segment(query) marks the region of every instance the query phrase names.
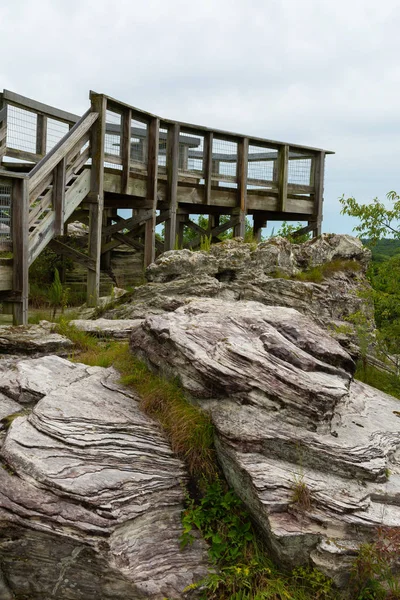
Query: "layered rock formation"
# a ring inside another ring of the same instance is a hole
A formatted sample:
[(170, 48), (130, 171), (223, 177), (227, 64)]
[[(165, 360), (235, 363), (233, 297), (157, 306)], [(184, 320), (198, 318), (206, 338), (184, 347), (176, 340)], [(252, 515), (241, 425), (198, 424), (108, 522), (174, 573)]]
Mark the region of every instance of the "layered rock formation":
[[(179, 545), (185, 476), (182, 463), (174, 457), (159, 427), (139, 410), (136, 397), (116, 383), (118, 377), (114, 370), (75, 364), (54, 355), (36, 359), (20, 360), (11, 368), (3, 367), (0, 376), (0, 419), (11, 424), (3, 439), (0, 455), (0, 588), (1, 600), (17, 598), (86, 600), (95, 599), (109, 600), (183, 598), (183, 588), (206, 575), (207, 567), (205, 545), (199, 540), (181, 552)], [(7, 415), (21, 410), (23, 415), (3, 420)]]
[(400, 528), (400, 402), (394, 398), (353, 380), (354, 362), (342, 346), (309, 318), (294, 309), (281, 307), (269, 307), (257, 302), (202, 299), (191, 302), (170, 313), (150, 316), (132, 332), (131, 351), (145, 358), (151, 366), (170, 376), (178, 376), (185, 388), (204, 409), (210, 411), (216, 430), (216, 448), (226, 477), (247, 505), (275, 556), (281, 564), (293, 565), (310, 561), (341, 585), (346, 585), (349, 566), (360, 544), (374, 538), (378, 525)]
[[(373, 321), (372, 310), (359, 295), (360, 290), (368, 286), (364, 276), (371, 255), (359, 240), (350, 236), (325, 234), (302, 245), (292, 244), (283, 238), (274, 238), (257, 245), (230, 240), (211, 246), (210, 252), (193, 252), (186, 250), (165, 252), (147, 269), (146, 276), (149, 282), (136, 289), (128, 301), (104, 314), (107, 318), (131, 319), (142, 318), (150, 313), (155, 314), (172, 311), (193, 299), (201, 297), (217, 298), (227, 300), (254, 300), (270, 306), (284, 306), (294, 308), (309, 316), (340, 339), (355, 354), (355, 336), (350, 334), (345, 335), (342, 330), (352, 330), (344, 319), (359, 310), (367, 311)], [(307, 281), (304, 271), (310, 271), (310, 277), (321, 281)], [(320, 273), (315, 273), (315, 268), (320, 268)]]

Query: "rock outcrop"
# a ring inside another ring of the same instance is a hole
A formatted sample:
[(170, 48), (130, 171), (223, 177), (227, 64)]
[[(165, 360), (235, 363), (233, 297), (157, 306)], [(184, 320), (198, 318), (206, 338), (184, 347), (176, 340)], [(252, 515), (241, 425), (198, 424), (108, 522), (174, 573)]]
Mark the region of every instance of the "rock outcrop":
[(278, 561), (289, 566), (310, 561), (342, 586), (346, 584), (349, 567), (360, 544), (374, 538), (378, 525), (400, 528), (400, 403), (394, 398), (353, 380), (354, 362), (342, 346), (309, 318), (292, 308), (266, 306), (252, 301), (233, 302), (204, 299), (188, 303), (173, 312), (150, 316), (132, 332), (131, 351), (145, 358), (151, 366), (170, 376), (178, 376), (185, 388), (204, 409), (210, 411), (216, 430), (216, 448), (226, 477), (248, 507)]
[(207, 574), (206, 546), (200, 539), (182, 552), (179, 547), (185, 476), (183, 465), (173, 454), (159, 427), (139, 410), (136, 396), (116, 383), (118, 376), (114, 370), (75, 364), (55, 355), (41, 358), (20, 360), (10, 370), (5, 366), (0, 374), (0, 419), (33, 405), (31, 413), (7, 419), (9, 426), (0, 451), (0, 584), (0, 598), (6, 600), (14, 598), (86, 600), (98, 598), (104, 600), (184, 598), (183, 588)]
[[(192, 299), (205, 297), (227, 300), (254, 300), (270, 306), (282, 306), (294, 308), (311, 317), (319, 324), (340, 337), (341, 342), (355, 354), (357, 350), (355, 337), (348, 323), (343, 320), (359, 310), (367, 311), (373, 322), (372, 310), (358, 294), (360, 290), (368, 286), (364, 276), (370, 256), (370, 251), (364, 248), (359, 239), (350, 236), (325, 234), (302, 245), (292, 244), (283, 238), (274, 238), (257, 245), (230, 240), (211, 246), (210, 252), (193, 252), (186, 250), (164, 252), (146, 271), (147, 284), (137, 288), (123, 304), (104, 313), (105, 318), (134, 319), (175, 310)], [(317, 281), (307, 280), (303, 271), (311, 272), (309, 277)], [(350, 330), (346, 336), (342, 330)]]
[(67, 355), (73, 347), (73, 343), (66, 337), (54, 332), (54, 324), (46, 321), (41, 321), (38, 325), (16, 326), (0, 326), (0, 354), (13, 355), (32, 355), (34, 356), (55, 353), (62, 355)]

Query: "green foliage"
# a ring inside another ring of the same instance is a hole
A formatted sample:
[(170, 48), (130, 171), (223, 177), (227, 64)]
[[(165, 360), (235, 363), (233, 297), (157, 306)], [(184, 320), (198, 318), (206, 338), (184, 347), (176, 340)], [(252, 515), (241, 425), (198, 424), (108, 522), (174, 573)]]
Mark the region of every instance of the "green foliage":
[(210, 252), (211, 244), (212, 237), (211, 235), (209, 236), (201, 236), (200, 245), (200, 251)]
[(48, 292), (50, 306), (53, 308), (53, 319), (56, 314), (57, 308), (61, 308), (62, 313), (67, 306), (69, 290), (61, 283), (58, 269), (55, 267), (54, 274), (54, 281), (50, 286)]
[(354, 376), (357, 379), (388, 394), (400, 399), (400, 378), (394, 374), (379, 369), (369, 364), (364, 364), (361, 359), (357, 364), (357, 368)]
[(300, 244), (305, 242), (311, 239), (311, 234), (307, 233), (299, 235), (294, 235), (296, 231), (297, 231), (303, 228), (303, 226), (300, 222), (295, 225), (288, 224), (285, 220), (281, 226), (276, 233), (275, 236), (278, 236), (286, 238), (292, 243)]
[(377, 539), (372, 543), (361, 545), (357, 557), (353, 563), (351, 577), (352, 591), (353, 597), (359, 600), (395, 600), (400, 598), (400, 582), (398, 577), (394, 573), (400, 552), (400, 534), (397, 528), (381, 527), (377, 531)]
[(194, 539), (193, 530), (198, 529), (209, 544), (209, 555), (214, 568), (207, 578), (190, 587), (201, 587), (203, 591), (202, 598), (228, 600), (260, 600), (264, 599), (279, 600), (326, 600), (334, 597), (332, 589), (332, 582), (322, 574), (306, 567), (297, 569), (291, 574), (284, 574), (276, 568), (257, 538), (256, 531), (243, 504), (221, 479), (217, 478), (207, 486), (201, 500), (196, 504), (194, 500), (189, 498), (182, 518), (183, 524), (183, 532), (181, 540), (183, 548)]
[(400, 197), (396, 192), (392, 191), (387, 194), (387, 199), (393, 202), (393, 206), (390, 210), (381, 202), (376, 197), (371, 203), (365, 204), (359, 204), (354, 197), (347, 198), (343, 195), (339, 200), (342, 206), (341, 214), (347, 215), (360, 219), (360, 224), (354, 227), (354, 231), (358, 233), (360, 237), (364, 237), (370, 240), (374, 243), (385, 236), (390, 235), (400, 240)]
[(291, 503), (295, 506), (298, 511), (305, 512), (311, 510), (312, 500), (311, 492), (305, 481), (303, 474), (296, 477), (292, 485)]

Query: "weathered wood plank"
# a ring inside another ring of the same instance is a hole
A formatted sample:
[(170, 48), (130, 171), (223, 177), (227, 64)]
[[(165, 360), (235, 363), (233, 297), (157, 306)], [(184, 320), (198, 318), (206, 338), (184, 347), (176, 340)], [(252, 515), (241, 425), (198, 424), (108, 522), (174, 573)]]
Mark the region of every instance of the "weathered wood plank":
[(155, 260), (155, 230), (156, 220), (157, 198), (158, 159), (159, 139), (159, 134), (160, 120), (157, 118), (153, 118), (150, 123), (148, 129), (148, 169), (147, 196), (148, 200), (152, 202), (153, 218), (146, 221), (145, 228), (145, 238), (144, 261), (145, 268)]
[(75, 249), (56, 239), (53, 239), (49, 242), (48, 247), (58, 254), (68, 257), (82, 265), (87, 268), (94, 270), (95, 268), (95, 264), (94, 260), (85, 254)]
[(288, 168), (289, 148), (286, 144), (279, 149), (278, 170), (278, 179), (279, 183), (278, 187), (279, 191), (279, 209), (284, 213), (286, 209), (287, 200), (288, 182)]
[(67, 112), (31, 99), (15, 93), (8, 90), (4, 90), (3, 95), (3, 99), (8, 103), (35, 113), (40, 113), (46, 116), (69, 124), (73, 124), (80, 120), (80, 116)]
[[(219, 234), (227, 230), (228, 229), (233, 228), (237, 225), (239, 221), (239, 217), (234, 216), (229, 219), (229, 221), (219, 225), (215, 227), (211, 230), (211, 236), (217, 238)], [(200, 245), (201, 240), (201, 236), (197, 236), (188, 244), (189, 248), (194, 248)]]
[(98, 119), (91, 127), (91, 147), (92, 159), (91, 174), (90, 195), (92, 202), (89, 208), (89, 233), (88, 254), (93, 259), (95, 267), (94, 269), (89, 268), (87, 278), (87, 306), (96, 306), (99, 298), (100, 280), (101, 237), (104, 197), (104, 157), (105, 135), (107, 101), (104, 96), (91, 93), (91, 107), (92, 113), (98, 115)]
[(204, 142), (203, 167), (204, 171), (205, 189), (204, 195), (206, 204), (211, 204), (211, 197), (212, 175), (213, 175), (212, 171), (213, 155), (212, 151), (213, 143), (213, 132), (208, 132), (204, 137)]
[(31, 172), (29, 176), (29, 190), (34, 189), (46, 176), (50, 174), (63, 157), (64, 158), (73, 149), (80, 139), (82, 137), (88, 132), (99, 117), (98, 113), (93, 111), (85, 114), (83, 118), (70, 130), (68, 139), (62, 139), (45, 157), (41, 162), (41, 164), (36, 166)]
[(167, 196), (167, 200), (169, 207), (169, 217), (165, 224), (165, 237), (164, 246), (165, 250), (170, 250), (174, 249), (177, 232), (177, 215), (178, 203), (177, 199), (178, 177), (179, 155), (179, 139), (180, 131), (178, 125), (172, 125), (168, 131), (167, 144), (167, 185), (166, 190)]
[(47, 117), (42, 114), (37, 114), (36, 137), (36, 153), (42, 156), (46, 154), (47, 136)]
[(53, 203), (53, 207), (55, 212), (55, 222), (54, 227), (55, 235), (62, 235), (63, 233), (65, 214), (65, 198), (66, 176), (66, 158), (64, 157), (57, 165), (54, 171)]
[(249, 142), (248, 138), (244, 138), (238, 143), (237, 164), (237, 179), (238, 191), (237, 191), (239, 211), (239, 221), (234, 230), (234, 236), (245, 238), (245, 221), (247, 210), (247, 186), (248, 164), (248, 152)]
[(126, 194), (127, 192), (129, 179), (130, 167), (131, 143), (131, 124), (132, 114), (130, 109), (124, 109), (122, 113), (122, 137), (121, 141), (120, 150), (121, 159), (123, 167), (121, 177), (121, 193)]
[(13, 252), (13, 271), (12, 290), (21, 294), (21, 299), (13, 304), (13, 321), (15, 325), (23, 325), (27, 324), (28, 318), (28, 291), (29, 287), (28, 274), (28, 269), (29, 265), (28, 258), (28, 215), (29, 211), (28, 188), (28, 183), (27, 179), (14, 179), (12, 189), (12, 230)]
[(314, 182), (314, 217), (312, 220), (314, 224), (313, 230), (313, 237), (318, 237), (321, 233), (321, 226), (323, 215), (323, 205), (324, 183), (325, 154), (326, 153), (321, 152), (315, 159)]
[(103, 228), (102, 233), (103, 238), (113, 234), (119, 232), (124, 229), (130, 230), (134, 227), (138, 225), (144, 225), (147, 220), (152, 218), (153, 214), (153, 210), (150, 210), (140, 215), (136, 215), (127, 219), (119, 219), (117, 223), (114, 224), (107, 227)]
[(66, 221), (87, 196), (90, 192), (91, 174), (90, 170), (84, 170), (70, 187), (67, 188), (65, 195), (65, 214), (64, 221)]

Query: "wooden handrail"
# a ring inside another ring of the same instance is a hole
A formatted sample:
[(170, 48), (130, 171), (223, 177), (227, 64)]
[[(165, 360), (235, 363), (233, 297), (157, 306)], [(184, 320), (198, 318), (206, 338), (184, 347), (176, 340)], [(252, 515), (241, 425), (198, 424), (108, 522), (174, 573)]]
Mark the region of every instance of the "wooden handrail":
[(89, 109), (83, 116), (74, 126), (54, 147), (32, 170), (28, 175), (30, 191), (36, 187), (40, 181), (50, 174), (57, 165), (74, 147), (81, 137), (88, 132), (98, 117), (98, 113), (93, 112)]
[(41, 114), (47, 117), (69, 124), (73, 124), (80, 120), (79, 116), (36, 101), (5, 89), (1, 95), (4, 102), (31, 112)]

